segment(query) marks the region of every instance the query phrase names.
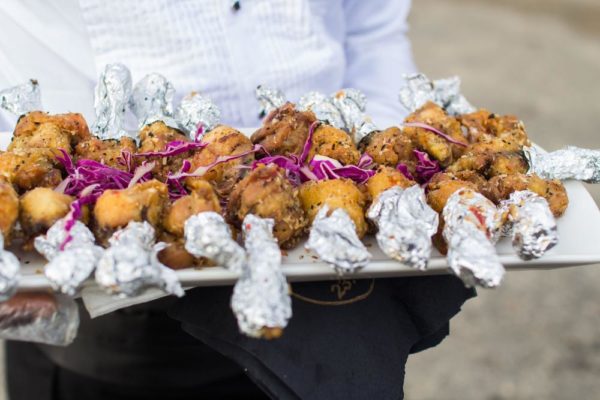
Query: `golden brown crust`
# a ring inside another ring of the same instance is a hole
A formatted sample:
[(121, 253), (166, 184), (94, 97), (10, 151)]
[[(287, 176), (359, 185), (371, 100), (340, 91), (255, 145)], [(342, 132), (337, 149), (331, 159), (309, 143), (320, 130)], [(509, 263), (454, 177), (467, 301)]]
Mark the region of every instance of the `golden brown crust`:
[(308, 111), (301, 112), (296, 110), (294, 105), (288, 102), (284, 105), (272, 111), (265, 120), (262, 127), (255, 132), (251, 137), (252, 143), (261, 145), (272, 155), (287, 155), (291, 154), (300, 155), (309, 133), (309, 126), (317, 120), (312, 112)]
[(43, 188), (39, 187), (27, 192), (22, 196), (20, 204), (21, 210), (19, 219), (22, 228), (26, 235), (31, 237), (39, 233), (45, 232), (49, 228), (57, 221), (67, 215), (70, 209), (70, 205), (74, 198), (70, 196), (57, 192), (49, 188)]
[(365, 219), (366, 197), (354, 182), (348, 179), (335, 179), (331, 180), (309, 181), (304, 183), (300, 186), (299, 197), (303, 208), (311, 224), (316, 215), (323, 205), (328, 205), (331, 211), (340, 208), (346, 211), (355, 224), (357, 234), (361, 238), (366, 234), (368, 227)]
[(199, 181), (193, 192), (176, 200), (167, 209), (163, 224), (166, 231), (178, 238), (184, 237), (184, 226), (185, 222), (188, 218), (201, 212), (212, 211), (220, 213), (221, 209), (218, 197), (210, 184), (205, 181)]
[(227, 209), (227, 217), (230, 223), (239, 228), (245, 216), (250, 213), (263, 218), (273, 218), (275, 222), (274, 235), (282, 248), (292, 248), (306, 231), (308, 222), (299, 200), (298, 190), (291, 185), (285, 176), (285, 171), (272, 164), (266, 166), (260, 165), (239, 182), (231, 193)]
[(404, 132), (396, 127), (391, 127), (382, 131), (373, 132), (364, 138), (361, 142), (359, 146), (362, 152), (367, 154), (372, 157), (375, 163), (381, 165), (395, 167), (401, 162), (407, 165), (412, 172), (414, 172), (415, 157), (413, 153), (414, 147), (410, 137)]
[(127, 137), (123, 137), (118, 140), (101, 140), (95, 137), (78, 143), (75, 149), (75, 154), (77, 159), (87, 159), (96, 161), (111, 167), (123, 170), (127, 170), (127, 166), (120, 162), (121, 157), (123, 152), (127, 152), (132, 155), (136, 153), (137, 147), (133, 139)]
[(353, 140), (347, 133), (342, 130), (326, 124), (322, 124), (314, 131), (311, 143), (311, 149), (307, 159), (311, 160), (316, 154), (328, 157), (336, 160), (345, 165), (356, 165), (360, 158), (360, 154)]
[(0, 215), (0, 231), (4, 238), (5, 246), (9, 245), (11, 240), (13, 228), (19, 217), (19, 199), (17, 194), (12, 185), (0, 179), (0, 206), (1, 210)]
[(403, 188), (407, 188), (415, 184), (415, 182), (405, 177), (401, 172), (392, 167), (380, 166), (376, 172), (365, 184), (368, 193), (371, 200), (376, 199), (379, 194), (392, 187), (397, 186)]

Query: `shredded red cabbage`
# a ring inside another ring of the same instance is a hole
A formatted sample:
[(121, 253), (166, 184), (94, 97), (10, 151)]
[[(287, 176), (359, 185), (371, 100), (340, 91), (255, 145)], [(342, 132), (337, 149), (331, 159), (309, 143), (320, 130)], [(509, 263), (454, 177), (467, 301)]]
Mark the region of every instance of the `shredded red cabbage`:
[(436, 160), (431, 160), (428, 154), (424, 152), (414, 149), (413, 153), (417, 159), (417, 162), (415, 168), (415, 176), (412, 175), (405, 163), (399, 163), (396, 168), (398, 170), (407, 178), (418, 182), (422, 184), (427, 184), (436, 173), (437, 173), (443, 170)]
[(317, 178), (317, 180), (347, 178), (359, 183), (365, 183), (369, 178), (375, 174), (374, 170), (362, 168), (358, 165), (351, 165), (343, 166), (339, 161), (323, 156), (317, 155), (310, 161), (309, 166), (311, 170)]
[(425, 123), (419, 122), (409, 122), (403, 124), (403, 126), (410, 127), (420, 128), (425, 129), (434, 133), (443, 138), (449, 142), (463, 147), (467, 147), (468, 145), (455, 139), (434, 127)]
[(158, 151), (139, 153), (135, 154), (134, 157), (148, 157), (152, 156), (167, 157), (173, 156), (193, 150), (200, 149), (206, 147), (208, 143), (193, 141), (195, 142), (176, 141), (172, 141), (168, 143), (163, 151)]

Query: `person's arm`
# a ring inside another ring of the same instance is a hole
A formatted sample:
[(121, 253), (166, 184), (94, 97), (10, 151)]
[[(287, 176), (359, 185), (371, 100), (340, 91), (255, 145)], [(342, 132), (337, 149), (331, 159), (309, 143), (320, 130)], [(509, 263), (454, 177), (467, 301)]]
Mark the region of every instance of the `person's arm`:
[(379, 127), (383, 128), (400, 123), (407, 112), (398, 102), (398, 92), (403, 83), (402, 74), (416, 72), (416, 67), (413, 61), (410, 42), (406, 35), (408, 28), (407, 19), (411, 4), (411, 0), (345, 0), (346, 36), (345, 49), (347, 60), (347, 68), (343, 86), (361, 89), (367, 96), (367, 112)]

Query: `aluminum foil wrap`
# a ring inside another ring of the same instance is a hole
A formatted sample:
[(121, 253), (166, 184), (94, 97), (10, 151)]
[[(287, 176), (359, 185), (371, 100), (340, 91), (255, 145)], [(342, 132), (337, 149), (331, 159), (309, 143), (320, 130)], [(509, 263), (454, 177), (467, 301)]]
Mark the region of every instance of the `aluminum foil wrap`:
[(443, 235), (448, 245), (447, 261), (452, 271), (461, 278), (467, 287), (478, 286), (488, 288), (497, 287), (502, 280), (505, 270), (499, 260), (494, 244), (499, 234), (501, 223), (500, 214), (494, 204), (482, 195), (470, 189), (461, 189), (450, 196), (443, 210), (444, 226)]
[(94, 106), (96, 114), (96, 120), (92, 128), (93, 133), (101, 139), (118, 139), (124, 136), (132, 136), (124, 128), (124, 121), (128, 103), (132, 93), (132, 80), (130, 71), (125, 65), (118, 63), (114, 64), (108, 64), (100, 76), (98, 83), (95, 88), (95, 95)]
[(179, 129), (179, 126), (173, 117), (173, 101), (175, 90), (172, 84), (163, 76), (157, 73), (153, 73), (146, 76), (135, 85), (129, 103), (130, 108), (138, 120), (140, 129), (147, 125), (157, 121), (161, 121), (172, 128)]
[(340, 110), (335, 106), (331, 98), (319, 92), (314, 91), (308, 93), (300, 98), (296, 108), (301, 111), (312, 111), (318, 120), (335, 127), (339, 129), (346, 129), (346, 126)]
[(313, 252), (323, 261), (331, 265), (338, 274), (351, 273), (356, 271), (368, 265), (371, 255), (356, 233), (356, 229), (354, 223), (348, 214), (342, 209), (336, 209), (331, 212), (327, 205), (323, 205), (317, 214), (313, 222), (305, 247)]
[(58, 295), (42, 292), (30, 292), (26, 293), (18, 293), (9, 300), (0, 304), (0, 339), (15, 340), (48, 344), (58, 346), (66, 346), (73, 342), (79, 326), (79, 313), (77, 305), (73, 299), (63, 295)]
[(378, 129), (365, 114), (366, 106), (366, 97), (360, 90), (350, 88), (343, 89), (335, 93), (332, 97), (332, 102), (340, 111), (347, 131), (353, 136), (355, 143), (358, 143), (364, 137), (370, 133)]
[(556, 221), (551, 211), (547, 201), (542, 197), (530, 191), (526, 190), (513, 192), (507, 200), (502, 201), (500, 207), (505, 223), (503, 230), (504, 235), (511, 237), (513, 247), (521, 259), (528, 260), (541, 257), (547, 251), (553, 247), (558, 243), (558, 235)]
[(185, 132), (191, 140), (195, 140), (200, 126), (204, 132), (212, 130), (220, 123), (221, 114), (220, 110), (211, 99), (196, 92), (192, 92), (183, 98), (175, 113), (175, 117), (181, 128)]
[(17, 257), (11, 252), (4, 249), (4, 238), (2, 233), (0, 230), (0, 302), (6, 301), (8, 299), (16, 292), (20, 278), (20, 263)]
[[(34, 241), (34, 248), (49, 261), (44, 269), (44, 273), (54, 289), (71, 296), (76, 294), (78, 289), (94, 270), (103, 252), (102, 248), (94, 244), (94, 236), (87, 226), (78, 220), (68, 233), (65, 227), (66, 219), (64, 218), (52, 225), (45, 235), (37, 236)], [(61, 250), (61, 246), (65, 241), (68, 234), (71, 238)]]
[(545, 179), (556, 179), (563, 180), (572, 179), (584, 181), (588, 183), (600, 183), (600, 150), (585, 149), (572, 146), (549, 153), (544, 153), (533, 147), (524, 148), (523, 151), (530, 165), (529, 173), (534, 173)]
[(251, 337), (275, 338), (281, 335), (282, 329), (286, 327), (288, 322), (292, 315), (291, 302), (287, 281), (281, 269), (282, 256), (277, 242), (272, 233), (274, 223), (273, 219), (263, 219), (250, 214), (243, 219), (243, 230), (247, 255), (247, 261), (244, 265), (241, 275), (234, 288), (231, 304), (232, 309), (237, 319), (239, 328), (241, 332)]
[(38, 82), (32, 78), (26, 83), (0, 91), (0, 107), (18, 116), (28, 113), (28, 112), (42, 109), (41, 100), (41, 96)]
[(128, 226), (114, 233), (109, 240), (110, 247), (105, 250), (97, 265), (95, 277), (98, 284), (112, 294), (118, 294), (122, 297), (136, 296), (149, 287), (158, 287), (167, 293), (181, 297), (184, 293), (175, 272), (164, 265), (158, 259), (158, 253), (168, 245), (163, 243), (154, 244), (155, 233), (153, 227), (146, 222), (130, 222)]
[(282, 106), (286, 103), (286, 99), (284, 94), (281, 90), (264, 86), (265, 85), (259, 85), (255, 90), (255, 95), (259, 103), (259, 117), (262, 118), (269, 114), (273, 110)]
[(234, 272), (241, 272), (246, 258), (244, 249), (233, 239), (231, 230), (221, 215), (215, 212), (207, 211), (193, 216), (187, 219), (184, 226), (185, 247), (188, 252), (196, 257), (205, 257)]
[(425, 270), (431, 254), (432, 245), (431, 238), (437, 231), (439, 219), (438, 215), (427, 203), (424, 190), (418, 185), (414, 185), (406, 189), (397, 186), (389, 189), (380, 194), (368, 210), (367, 217), (375, 223), (378, 228), (376, 238), (380, 248), (388, 256), (399, 261), (408, 266), (420, 270)]
[(433, 102), (444, 108), (449, 115), (458, 115), (473, 112), (476, 110), (460, 92), (460, 78), (454, 77), (432, 81), (423, 74), (413, 74), (411, 75), (404, 75), (407, 84), (399, 91), (399, 99), (402, 105), (410, 112), (414, 112), (429, 101)]

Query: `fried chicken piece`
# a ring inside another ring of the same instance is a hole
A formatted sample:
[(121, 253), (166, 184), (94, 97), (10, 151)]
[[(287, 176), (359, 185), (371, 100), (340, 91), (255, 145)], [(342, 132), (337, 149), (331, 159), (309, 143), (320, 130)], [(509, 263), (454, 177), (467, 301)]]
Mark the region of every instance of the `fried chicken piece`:
[(361, 238), (366, 234), (368, 227), (365, 217), (365, 210), (367, 201), (366, 196), (352, 180), (346, 179), (331, 179), (333, 180), (309, 181), (304, 183), (300, 186), (299, 197), (303, 208), (311, 225), (319, 210), (324, 204), (328, 205), (331, 211), (341, 207), (350, 217), (354, 223), (358, 237)]
[(469, 150), (455, 162), (446, 169), (447, 172), (457, 173), (461, 171), (473, 171), (481, 174), (488, 178), (498, 175), (505, 174), (526, 173), (528, 169), (528, 164), (521, 152), (507, 151), (495, 152), (486, 148), (479, 152), (475, 148)]
[[(137, 154), (151, 152), (159, 152), (165, 149), (169, 142), (178, 141), (189, 142), (189, 140), (183, 133), (176, 129), (169, 127), (162, 121), (157, 121), (143, 127), (139, 134), (140, 140), (140, 145)], [(164, 182), (169, 173), (174, 173), (180, 171), (184, 160), (191, 157), (194, 153), (192, 150), (184, 153), (166, 158), (158, 156), (136, 157), (139, 160), (154, 161), (153, 176), (157, 179)]]
[(62, 180), (62, 175), (53, 151), (48, 149), (33, 149), (18, 150), (7, 152), (0, 152), (0, 174), (4, 179), (13, 184), (20, 193), (38, 187), (56, 187)]
[(492, 114), (491, 112), (485, 109), (480, 109), (472, 113), (459, 115), (457, 118), (464, 128), (465, 128), (468, 140), (472, 143), (478, 141), (481, 136), (488, 133), (488, 125), (487, 127), (488, 120)]
[(309, 132), (309, 128), (316, 118), (312, 112), (308, 111), (301, 112), (296, 110), (294, 105), (288, 102), (284, 105), (272, 111), (265, 120), (262, 127), (255, 132), (251, 137), (252, 143), (262, 145), (272, 155), (287, 155), (292, 154), (299, 155), (301, 154)]
[(472, 113), (463, 115), (458, 117), (462, 125), (465, 129), (471, 143), (482, 142), (488, 142), (496, 138), (505, 143), (503, 144), (494, 145), (498, 147), (504, 146), (506, 151), (518, 151), (524, 146), (530, 146), (530, 142), (526, 133), (524, 125), (516, 116), (509, 115), (499, 116), (484, 109)]
[(181, 238), (177, 238), (167, 233), (163, 233), (159, 236), (159, 240), (167, 244), (165, 248), (158, 253), (158, 257), (159, 261), (170, 268), (175, 270), (187, 268), (200, 265), (203, 261), (196, 258), (185, 249), (185, 243)]
[(98, 198), (93, 211), (96, 225), (95, 232), (98, 239), (105, 243), (113, 232), (124, 227), (131, 221), (141, 222), (146, 221), (159, 231), (162, 227), (164, 213), (169, 200), (167, 186), (163, 183), (156, 180), (150, 180), (122, 190), (107, 190)]
[(320, 124), (314, 131), (311, 142), (311, 148), (307, 160), (311, 160), (316, 154), (328, 157), (336, 160), (345, 165), (356, 165), (360, 158), (360, 154), (353, 140), (347, 133), (342, 130), (326, 124)]
[(510, 194), (516, 191), (525, 190), (529, 190), (545, 198), (548, 202), (550, 208), (555, 217), (560, 217), (565, 211), (569, 202), (565, 187), (559, 180), (545, 180), (536, 175), (514, 174), (512, 175), (498, 175), (489, 180), (488, 185), (488, 192), (487, 196), (496, 203), (509, 198)]
[(110, 140), (101, 140), (95, 137), (78, 143), (75, 149), (75, 152), (77, 159), (88, 159), (96, 161), (116, 169), (125, 170), (129, 168), (120, 161), (123, 152), (127, 152), (132, 155), (136, 153), (137, 147), (135, 141), (128, 137), (123, 137), (118, 140), (108, 139)]
[(260, 165), (243, 178), (235, 187), (230, 196), (227, 208), (227, 217), (230, 223), (239, 229), (246, 214), (253, 214), (262, 218), (272, 218), (275, 222), (273, 233), (281, 248), (290, 248), (294, 246), (306, 231), (308, 222), (298, 196), (298, 189), (293, 187), (287, 179), (284, 170), (270, 163), (270, 165)]
[(459, 189), (468, 188), (477, 191), (477, 186), (473, 183), (469, 181), (461, 180), (451, 174), (445, 173), (438, 173), (429, 181), (427, 188), (427, 200), (429, 204), (436, 212), (441, 213), (447, 201), (451, 195)]
[(489, 178), (499, 175), (508, 174), (523, 174), (527, 173), (529, 166), (522, 153), (518, 152), (504, 152), (500, 153), (496, 153), (493, 158), (488, 170), (485, 175)]
[(407, 188), (415, 184), (415, 182), (407, 178), (406, 176), (396, 169), (388, 166), (380, 166), (372, 177), (368, 179), (365, 185), (366, 189), (371, 201), (377, 198), (378, 195), (388, 189), (395, 186), (399, 186), (402, 188)]
[(71, 137), (69, 132), (62, 130), (57, 124), (50, 122), (45, 122), (38, 125), (38, 127), (28, 135), (22, 134), (18, 136), (15, 135), (8, 147), (8, 151), (23, 150), (27, 150), (32, 148), (41, 149), (51, 149), (55, 150), (62, 149), (71, 154), (72, 150), (71, 143)]
[(71, 113), (54, 115), (50, 115), (44, 112), (38, 111), (33, 111), (21, 117), (17, 123), (14, 132), (14, 137), (33, 137), (40, 128), (47, 123), (57, 126), (62, 132), (67, 134), (70, 139), (70, 147), (74, 147), (78, 143), (91, 137), (88, 126), (82, 115), (78, 113)]
[(11, 240), (13, 228), (18, 219), (19, 213), (19, 199), (16, 192), (10, 183), (0, 180), (0, 206), (2, 211), (0, 213), (0, 231), (4, 238), (5, 246), (9, 245)]
[(401, 162), (406, 164), (412, 174), (416, 161), (413, 151), (414, 147), (410, 137), (404, 132), (396, 127), (391, 127), (382, 131), (375, 131), (364, 137), (359, 144), (360, 151), (367, 154), (372, 157), (375, 163), (381, 165), (395, 167)]
[(207, 211), (221, 212), (221, 208), (219, 200), (212, 186), (207, 181), (199, 181), (195, 187), (191, 194), (185, 196), (178, 199), (168, 207), (164, 220), (164, 229), (177, 238), (183, 237), (184, 233), (184, 225), (188, 218), (199, 213)]
[[(426, 129), (415, 127), (404, 127), (404, 131), (418, 148), (426, 152), (431, 156), (439, 161), (442, 166), (446, 167), (461, 156), (464, 151), (464, 147), (451, 143), (442, 137)], [(405, 122), (419, 122), (427, 124), (443, 132), (457, 141), (467, 144), (465, 137), (463, 136), (460, 123), (454, 118), (446, 114), (444, 110), (436, 104), (432, 102), (428, 102), (422, 107), (411, 114), (406, 118)]]
[(22, 196), (21, 201), (20, 223), (25, 234), (31, 237), (44, 232), (60, 219), (66, 216), (70, 210), (70, 206), (74, 198), (59, 192), (57, 192), (49, 188), (43, 188), (39, 187), (27, 192)]
[[(203, 136), (201, 141), (208, 144), (205, 148), (201, 149), (194, 154), (191, 160), (191, 172), (202, 166), (207, 166), (213, 163), (221, 156), (226, 156), (237, 155), (251, 151), (253, 147), (252, 143), (249, 138), (234, 128), (224, 125), (220, 125)], [(254, 159), (254, 154), (250, 153), (245, 156), (222, 163), (216, 165), (209, 170), (201, 177), (197, 178), (193, 177), (186, 180), (186, 185), (192, 189), (197, 181), (204, 180), (209, 182), (214, 186), (218, 196), (225, 197), (229, 195), (238, 181), (242, 178), (245, 171), (238, 167), (242, 165), (249, 165)]]

